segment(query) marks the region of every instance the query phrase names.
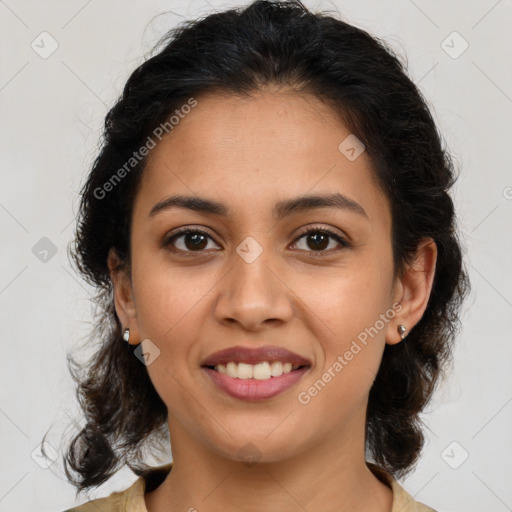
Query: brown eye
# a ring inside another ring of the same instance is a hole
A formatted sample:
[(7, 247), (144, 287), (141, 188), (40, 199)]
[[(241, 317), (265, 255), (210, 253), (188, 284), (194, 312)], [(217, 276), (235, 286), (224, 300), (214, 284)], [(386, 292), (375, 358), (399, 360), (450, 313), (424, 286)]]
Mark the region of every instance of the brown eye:
[(174, 234), (166, 239), (163, 244), (166, 247), (171, 246), (178, 251), (189, 252), (201, 252), (205, 249), (209, 248), (208, 245), (209, 240), (213, 240), (207, 232), (197, 229), (192, 229), (188, 228)]
[(342, 237), (339, 234), (324, 228), (320, 229), (316, 229), (310, 230), (302, 234), (297, 240), (296, 244), (300, 241), (305, 240), (305, 244), (299, 248), (310, 252), (324, 253), (328, 252), (328, 253), (332, 252), (331, 250), (327, 251), (326, 249), (330, 248), (331, 249), (336, 248), (336, 243), (332, 246), (330, 241), (334, 240), (337, 244), (343, 248), (349, 247), (349, 243)]
[(327, 248), (329, 244), (329, 240), (330, 236), (324, 233), (319, 232), (315, 232), (307, 235), (307, 242), (309, 247), (314, 250), (323, 250)]

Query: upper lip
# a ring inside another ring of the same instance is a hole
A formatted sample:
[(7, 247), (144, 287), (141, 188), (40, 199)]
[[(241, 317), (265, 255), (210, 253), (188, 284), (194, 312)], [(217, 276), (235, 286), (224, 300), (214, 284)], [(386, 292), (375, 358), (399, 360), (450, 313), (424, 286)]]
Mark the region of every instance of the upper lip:
[(238, 363), (256, 364), (267, 361), (269, 362), (276, 361), (280, 361), (284, 363), (288, 362), (295, 366), (310, 365), (310, 361), (293, 352), (278, 346), (266, 346), (255, 348), (240, 346), (234, 346), (214, 353), (209, 356), (202, 362), (201, 366), (215, 366), (219, 364), (225, 364), (232, 361)]

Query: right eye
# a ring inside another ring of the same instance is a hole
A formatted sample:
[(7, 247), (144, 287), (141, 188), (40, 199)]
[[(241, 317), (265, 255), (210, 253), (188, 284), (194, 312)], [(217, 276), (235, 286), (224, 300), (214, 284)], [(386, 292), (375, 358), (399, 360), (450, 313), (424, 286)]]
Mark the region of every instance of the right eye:
[(171, 247), (171, 250), (177, 252), (181, 251), (186, 253), (195, 252), (202, 252), (208, 248), (208, 239), (213, 240), (213, 239), (209, 233), (203, 230), (195, 228), (190, 228), (186, 227), (181, 229), (178, 231), (165, 238), (163, 242), (163, 247)]

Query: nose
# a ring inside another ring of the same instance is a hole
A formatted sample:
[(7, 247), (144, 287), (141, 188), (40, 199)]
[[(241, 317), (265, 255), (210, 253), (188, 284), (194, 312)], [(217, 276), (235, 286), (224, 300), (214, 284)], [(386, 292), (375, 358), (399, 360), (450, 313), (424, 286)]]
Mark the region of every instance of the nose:
[(247, 260), (234, 251), (229, 263), (231, 269), (218, 284), (218, 296), (215, 306), (215, 316), (217, 321), (227, 326), (236, 325), (248, 331), (260, 331), (272, 325), (277, 325), (289, 321), (293, 315), (293, 308), (292, 293), (286, 284), (283, 274), (279, 269), (279, 265), (269, 257), (270, 250), (266, 249), (253, 261)]

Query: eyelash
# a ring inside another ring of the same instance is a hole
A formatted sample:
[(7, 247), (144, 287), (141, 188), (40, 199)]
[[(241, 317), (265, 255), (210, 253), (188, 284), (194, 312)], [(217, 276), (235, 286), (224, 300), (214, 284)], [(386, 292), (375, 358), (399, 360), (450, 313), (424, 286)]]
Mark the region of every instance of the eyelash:
[[(325, 234), (334, 239), (341, 245), (343, 249), (350, 247), (350, 243), (338, 233), (327, 228), (323, 227), (321, 228), (310, 228), (300, 232), (293, 243), (295, 244), (307, 235), (314, 233)], [(213, 240), (213, 237), (207, 232), (198, 228), (185, 227), (167, 237), (163, 241), (162, 246), (167, 247), (172, 246), (174, 241), (185, 234), (198, 234), (206, 236)], [(332, 253), (332, 249), (328, 251), (324, 250), (318, 251), (309, 251), (313, 257), (324, 257)], [(183, 250), (174, 248), (174, 252), (181, 252), (187, 254), (201, 253), (203, 250), (197, 251)]]

